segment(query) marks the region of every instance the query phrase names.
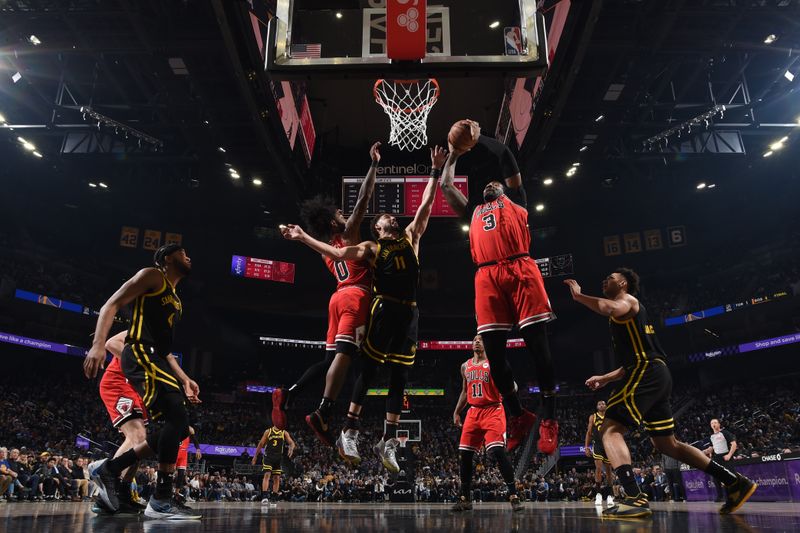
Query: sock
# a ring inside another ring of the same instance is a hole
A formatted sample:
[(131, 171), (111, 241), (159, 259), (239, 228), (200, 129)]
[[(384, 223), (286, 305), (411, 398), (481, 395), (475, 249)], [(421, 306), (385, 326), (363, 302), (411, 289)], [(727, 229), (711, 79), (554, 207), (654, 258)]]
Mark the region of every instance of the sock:
[(172, 494), (172, 473), (165, 472), (159, 470), (157, 473), (157, 479), (154, 497), (158, 500), (167, 500), (171, 498)]
[(461, 489), (461, 494), (467, 501), (471, 501), (472, 489), (473, 459), (475, 452), (463, 450), (460, 451), (460, 467)]
[(640, 488), (634, 476), (632, 465), (628, 464), (624, 464), (617, 468), (615, 470), (621, 484), (625, 490), (626, 496), (630, 498), (636, 497), (641, 493)]
[(329, 399), (323, 397), (319, 406), (317, 410), (323, 418), (327, 420), (330, 416), (330, 413), (333, 407), (334, 403)]
[(556, 397), (555, 392), (551, 392), (545, 393), (543, 391), (542, 396), (543, 418), (546, 419), (555, 419), (555, 405)]
[(345, 423), (345, 429), (348, 431), (356, 431), (356, 432), (360, 430), (360, 415), (352, 412), (348, 412)]
[(507, 488), (508, 488), (509, 496), (513, 496), (517, 494), (517, 491), (515, 482), (511, 482), (506, 484)]
[(105, 466), (109, 472), (116, 477), (120, 476), (122, 471), (138, 461), (135, 451), (132, 448), (117, 457), (106, 461)]
[(383, 437), (383, 441), (388, 441), (389, 439), (396, 438), (397, 434), (397, 431), (399, 427), (399, 423), (395, 422), (391, 422), (387, 420), (385, 426), (385, 431)]
[(507, 412), (508, 412), (509, 416), (518, 416), (522, 415), (522, 408), (517, 392), (515, 392), (508, 394), (503, 394), (503, 403)]
[(734, 484), (738, 479), (735, 473), (729, 469), (712, 459), (707, 467), (706, 466), (705, 472), (727, 486)]

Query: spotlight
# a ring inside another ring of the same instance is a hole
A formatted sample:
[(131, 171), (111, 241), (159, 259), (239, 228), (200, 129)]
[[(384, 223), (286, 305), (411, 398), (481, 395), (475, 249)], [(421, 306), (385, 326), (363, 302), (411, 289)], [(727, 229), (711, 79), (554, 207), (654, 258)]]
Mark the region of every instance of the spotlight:
[(573, 177), (577, 170), (577, 167), (572, 167), (566, 171), (566, 176), (569, 177)]
[(42, 158), (43, 156), (42, 154), (37, 151), (35, 151), (34, 150), (33, 155), (39, 158)]
[(94, 188), (98, 187), (97, 186), (97, 184), (92, 182), (90, 182), (88, 183), (89, 187)]
[(256, 186), (261, 186), (263, 182), (262, 181), (261, 179), (257, 178), (253, 178), (252, 180), (252, 184)]
[(467, 225), (462, 225), (461, 228), (462, 232), (467, 233), (469, 232), (469, 226)]
[(538, 212), (540, 212), (544, 210), (545, 208), (544, 204), (538, 204), (535, 206), (535, 210)]
[(603, 114), (600, 114), (595, 120), (595, 122), (601, 122), (605, 118)]
[(784, 147), (783, 142), (779, 141), (770, 145), (770, 150), (775, 151), (780, 150)]
[(700, 182), (702, 183), (698, 183), (696, 187), (699, 190), (701, 190), (706, 188), (706, 183), (704, 182)]
[(31, 143), (28, 142), (24, 143), (23, 142), (23, 147), (27, 150), (32, 152), (36, 150), (36, 146)]
[(98, 182), (99, 187), (104, 188), (102, 189), (107, 189), (108, 187), (108, 185), (103, 182)]
[(546, 178), (543, 182), (544, 185), (547, 186), (552, 185), (553, 181), (553, 179), (551, 178)]
[(578, 162), (576, 162), (572, 164), (572, 167), (579, 167), (581, 164)]
[(773, 155), (773, 150), (772, 152), (771, 150), (764, 153), (763, 156), (765, 158), (769, 157)]
[(763, 42), (766, 44), (770, 44), (774, 43), (777, 39), (778, 37), (774, 34), (769, 34), (764, 40)]
[(41, 44), (41, 40), (36, 36), (35, 35), (31, 35), (28, 39), (28, 40), (32, 45), (37, 46)]
[(778, 142), (782, 143), (786, 142), (789, 138), (788, 136), (783, 136)]
[(218, 146), (218, 151), (224, 153), (226, 152), (226, 149), (224, 147), (220, 146), (219, 148)]
[(338, 20), (339, 19), (343, 18), (343, 14), (340, 12), (336, 12), (335, 16)]
[(716, 185), (712, 183), (707, 186), (708, 189), (712, 189), (716, 187)]
[(496, 29), (495, 28), (499, 27), (500, 23), (500, 21), (494, 21), (488, 26), (492, 29)]
[(784, 77), (790, 82), (792, 82), (794, 80), (795, 76), (793, 73), (788, 70), (786, 72), (785, 70)]
[(231, 178), (236, 180), (240, 179), (240, 175), (238, 173), (234, 172), (230, 174)]
[(585, 145), (581, 147), (579, 151), (582, 152), (586, 152), (584, 151), (588, 150), (588, 146), (585, 146)]
[(7, 122), (5, 118), (1, 113), (0, 115), (0, 124), (6, 124)]

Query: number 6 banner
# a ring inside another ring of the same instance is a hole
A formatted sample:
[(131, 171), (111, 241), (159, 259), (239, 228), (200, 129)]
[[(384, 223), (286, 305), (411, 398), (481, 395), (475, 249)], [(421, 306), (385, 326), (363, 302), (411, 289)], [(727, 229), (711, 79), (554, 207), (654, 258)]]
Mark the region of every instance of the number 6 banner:
[(387, 54), (390, 59), (397, 60), (417, 60), (425, 57), (427, 32), (426, 17), (426, 0), (387, 0)]

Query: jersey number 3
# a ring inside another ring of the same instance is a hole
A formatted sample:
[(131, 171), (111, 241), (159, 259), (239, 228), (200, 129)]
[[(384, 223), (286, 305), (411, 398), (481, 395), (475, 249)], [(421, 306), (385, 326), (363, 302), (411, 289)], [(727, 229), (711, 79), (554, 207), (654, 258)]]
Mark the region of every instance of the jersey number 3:
[(496, 219), (494, 213), (490, 213), (483, 216), (482, 221), (484, 222), (483, 231), (490, 231), (496, 228)]
[(346, 281), (349, 277), (349, 270), (345, 261), (334, 261), (334, 266), (337, 278), (341, 282)]

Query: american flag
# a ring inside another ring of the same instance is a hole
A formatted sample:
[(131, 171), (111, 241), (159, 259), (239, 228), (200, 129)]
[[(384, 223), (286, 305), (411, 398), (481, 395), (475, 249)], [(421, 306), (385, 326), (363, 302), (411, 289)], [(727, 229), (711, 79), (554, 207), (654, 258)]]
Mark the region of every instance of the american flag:
[(321, 44), (293, 44), (291, 47), (291, 54), (292, 58), (300, 59), (303, 58), (321, 58)]

